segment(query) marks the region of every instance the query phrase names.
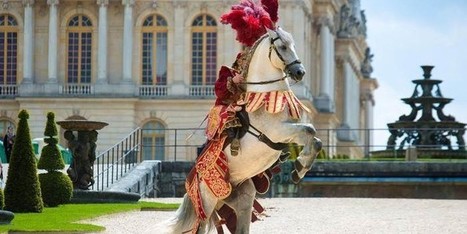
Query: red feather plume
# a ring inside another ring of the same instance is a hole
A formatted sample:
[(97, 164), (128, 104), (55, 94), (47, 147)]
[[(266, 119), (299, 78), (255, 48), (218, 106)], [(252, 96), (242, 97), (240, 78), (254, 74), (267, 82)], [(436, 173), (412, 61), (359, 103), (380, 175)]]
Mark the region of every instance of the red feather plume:
[(266, 12), (268, 12), (269, 15), (272, 21), (275, 23), (278, 21), (278, 6), (279, 8), (278, 0), (261, 0), (261, 3)]
[(221, 16), (221, 22), (224, 24), (230, 24), (231, 26), (237, 33), (236, 39), (241, 43), (247, 46), (250, 46), (263, 35), (266, 33), (266, 28), (273, 29), (274, 27), (274, 23), (271, 19), (268, 12), (260, 5), (256, 4), (250, 0), (242, 0), (240, 3), (232, 6), (230, 11), (226, 13)]

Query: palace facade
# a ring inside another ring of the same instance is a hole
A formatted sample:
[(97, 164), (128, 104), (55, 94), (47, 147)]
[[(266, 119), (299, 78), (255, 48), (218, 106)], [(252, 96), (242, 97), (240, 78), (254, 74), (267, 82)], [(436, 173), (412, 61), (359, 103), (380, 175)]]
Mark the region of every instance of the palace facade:
[[(17, 126), (19, 110), (26, 109), (30, 114), (29, 124), (32, 138), (43, 137), (47, 111), (55, 112), (57, 121), (75, 118), (107, 122), (108, 126), (99, 131), (98, 149), (99, 153), (112, 146), (138, 127), (143, 128), (143, 159), (180, 160), (194, 160), (196, 149), (187, 145), (204, 143), (203, 131), (194, 133), (186, 129), (199, 127), (214, 101), (213, 85), (217, 77), (217, 70), (224, 64), (230, 65), (241, 48), (230, 25), (220, 24), (219, 17), (238, 1), (228, 0), (1, 0), (0, 11), (0, 131), (3, 135), (9, 125)], [(377, 86), (377, 80), (371, 77), (371, 63), (372, 55), (366, 41), (366, 19), (359, 0), (280, 0), (278, 25), (293, 35), (298, 53), (308, 72), (302, 81), (292, 86), (295, 93), (312, 111), (304, 116), (303, 121), (314, 124), (329, 156), (344, 154), (353, 157), (362, 157), (367, 149), (361, 145), (372, 143), (367, 131), (357, 131), (352, 129), (371, 129), (373, 125), (373, 93)], [(61, 138), (61, 144), (66, 146), (66, 141)]]

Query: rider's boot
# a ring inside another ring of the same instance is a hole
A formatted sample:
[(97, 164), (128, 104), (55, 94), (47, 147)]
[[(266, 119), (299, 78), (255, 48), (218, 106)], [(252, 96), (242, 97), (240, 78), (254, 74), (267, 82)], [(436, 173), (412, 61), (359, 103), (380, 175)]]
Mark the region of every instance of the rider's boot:
[(231, 143), (231, 155), (233, 156), (237, 156), (238, 154), (239, 149), (240, 147), (240, 143), (239, 139), (235, 138), (234, 138)]
[(233, 127), (228, 129), (228, 137), (231, 137), (232, 139), (231, 144), (230, 142), (231, 155), (233, 156), (237, 156), (239, 151), (240, 145), (240, 141), (238, 138), (238, 133), (239, 129), (237, 127)]

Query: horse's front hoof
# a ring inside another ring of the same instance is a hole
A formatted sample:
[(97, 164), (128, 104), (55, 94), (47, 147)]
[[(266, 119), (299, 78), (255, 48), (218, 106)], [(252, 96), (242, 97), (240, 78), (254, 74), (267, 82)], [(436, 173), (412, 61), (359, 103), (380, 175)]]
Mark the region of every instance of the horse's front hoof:
[(291, 174), (291, 179), (294, 184), (298, 184), (300, 182), (300, 178), (298, 174), (298, 171), (297, 170), (293, 170)]

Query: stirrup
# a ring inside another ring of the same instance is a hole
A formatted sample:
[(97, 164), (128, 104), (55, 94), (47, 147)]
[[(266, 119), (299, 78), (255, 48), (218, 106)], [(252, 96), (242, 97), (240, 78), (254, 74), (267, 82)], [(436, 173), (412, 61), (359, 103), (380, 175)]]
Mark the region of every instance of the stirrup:
[(231, 153), (232, 156), (237, 156), (238, 154), (238, 152), (240, 147), (240, 143), (239, 139), (235, 138), (234, 138), (231, 143), (230, 145)]

